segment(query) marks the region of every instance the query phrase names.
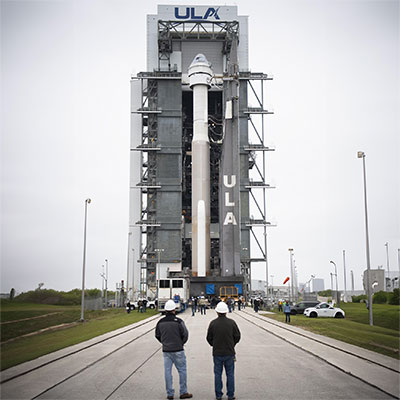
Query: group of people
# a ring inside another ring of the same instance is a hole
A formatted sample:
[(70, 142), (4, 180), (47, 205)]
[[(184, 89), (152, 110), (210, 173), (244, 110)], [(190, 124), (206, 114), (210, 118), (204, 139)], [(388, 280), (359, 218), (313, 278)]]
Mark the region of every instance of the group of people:
[[(145, 299), (139, 299), (137, 305), (137, 311), (142, 313), (146, 312), (147, 308), (147, 303), (149, 302)], [(134, 307), (128, 299), (128, 301), (126, 305), (126, 310), (128, 314), (129, 314)]]
[(254, 298), (256, 299), (251, 299), (252, 306), (255, 312), (258, 312), (261, 306), (262, 308), (264, 304), (264, 302), (262, 298)]
[[(227, 392), (228, 400), (234, 400), (235, 384), (234, 376), (235, 356), (235, 346), (239, 341), (241, 336), (240, 331), (235, 321), (226, 316), (229, 311), (228, 306), (225, 302), (221, 301), (216, 304), (215, 309), (217, 313), (218, 317), (210, 322), (206, 335), (206, 339), (212, 348), (214, 367), (214, 383), (215, 393), (217, 400), (221, 400), (223, 395), (222, 373), (224, 368), (227, 376)], [(155, 335), (157, 339), (162, 345), (164, 364), (165, 383), (167, 394), (167, 399), (174, 399), (174, 390), (172, 382), (172, 364), (178, 369), (180, 388), (180, 399), (188, 399), (194, 397), (187, 389), (187, 367), (184, 346), (188, 339), (189, 333), (185, 325), (184, 321), (176, 316), (176, 309), (175, 302), (171, 299), (166, 302), (165, 309), (166, 315), (157, 323)]]
[[(213, 296), (210, 300), (203, 295), (196, 297), (192, 296), (189, 300), (189, 305), (192, 311), (192, 316), (195, 316), (195, 312), (199, 312), (203, 315), (206, 315), (206, 310), (208, 307), (212, 309), (216, 308), (217, 304), (222, 301), (220, 297)], [(245, 309), (246, 303), (243, 297), (239, 297), (237, 301), (233, 298), (229, 297), (225, 300), (228, 308), (228, 312), (231, 312), (235, 310), (235, 305), (237, 302), (238, 310)]]

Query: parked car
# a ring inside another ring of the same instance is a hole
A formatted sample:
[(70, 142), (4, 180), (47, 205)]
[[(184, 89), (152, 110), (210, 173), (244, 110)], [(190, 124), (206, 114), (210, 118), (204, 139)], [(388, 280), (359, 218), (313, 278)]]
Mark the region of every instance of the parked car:
[(334, 307), (330, 304), (325, 302), (323, 302), (314, 307), (307, 308), (304, 312), (304, 315), (311, 318), (320, 317), (325, 317), (344, 318), (345, 316), (345, 312), (340, 308)]
[(304, 301), (300, 302), (295, 305), (291, 307), (291, 314), (294, 315), (299, 314), (303, 314), (306, 308), (307, 309), (308, 308), (317, 306), (320, 302), (316, 300), (312, 301)]

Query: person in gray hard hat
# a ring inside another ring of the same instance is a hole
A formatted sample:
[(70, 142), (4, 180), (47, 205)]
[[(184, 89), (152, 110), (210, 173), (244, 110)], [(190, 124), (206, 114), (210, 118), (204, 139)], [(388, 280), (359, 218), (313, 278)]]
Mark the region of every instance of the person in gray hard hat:
[(241, 335), (238, 327), (235, 321), (227, 317), (228, 307), (226, 303), (222, 301), (217, 304), (216, 311), (218, 313), (218, 317), (211, 322), (208, 328), (207, 335), (207, 341), (213, 348), (214, 374), (214, 380), (215, 392), (217, 400), (221, 399), (223, 395), (222, 388), (223, 388), (222, 377), (223, 368), (225, 368), (227, 379), (227, 391), (228, 399), (231, 400), (235, 399), (234, 395), (235, 389), (234, 375), (235, 351), (235, 345), (239, 342)]
[(166, 302), (164, 309), (165, 309), (166, 313), (165, 317), (160, 320), (157, 324), (155, 332), (155, 337), (161, 342), (163, 351), (165, 380), (167, 395), (167, 399), (174, 399), (174, 392), (172, 376), (172, 366), (174, 364), (179, 374), (180, 390), (180, 399), (184, 399), (193, 398), (192, 394), (187, 392), (187, 373), (186, 358), (184, 350), (184, 345), (188, 339), (188, 331), (182, 319), (175, 316), (176, 308), (176, 303), (171, 299)]

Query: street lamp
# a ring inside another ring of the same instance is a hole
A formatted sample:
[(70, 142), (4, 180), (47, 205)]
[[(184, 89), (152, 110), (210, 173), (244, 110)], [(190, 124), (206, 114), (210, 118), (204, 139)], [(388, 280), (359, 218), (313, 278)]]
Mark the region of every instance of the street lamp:
[(273, 281), (274, 275), (270, 275), (271, 281), (271, 301), (272, 299), (273, 297), (274, 299)]
[(105, 307), (108, 308), (107, 292), (108, 290), (108, 259), (105, 259), (106, 267), (105, 284)]
[(363, 172), (364, 192), (365, 220), (366, 242), (366, 250), (367, 272), (367, 294), (368, 298), (369, 320), (369, 326), (373, 326), (372, 300), (372, 296), (370, 282), (370, 257), (369, 242), (368, 223), (367, 200), (366, 178), (365, 153), (360, 150), (357, 154), (357, 158), (362, 158), (363, 162)]
[(156, 292), (157, 301), (158, 303), (159, 292), (159, 288), (160, 272), (160, 268), (161, 252), (164, 252), (164, 249), (160, 248), (156, 249), (154, 249), (158, 254), (158, 262), (156, 270), (156, 285), (157, 283)]
[(398, 262), (399, 276), (399, 280), (400, 278), (400, 247), (398, 250)]
[(290, 248), (288, 250), (290, 253), (290, 269), (291, 285), (291, 289), (289, 292), (289, 298), (291, 298), (290, 301), (293, 301), (294, 293), (293, 287), (294, 283), (293, 278), (293, 250), (294, 249)]
[(127, 297), (129, 300), (129, 278), (130, 260), (130, 240), (132, 233), (133, 232), (128, 232), (128, 240), (127, 257), (127, 270), (126, 287), (126, 291)]
[(133, 261), (132, 266), (132, 298), (134, 298), (135, 294), (135, 250), (136, 249), (132, 248), (132, 257)]
[(350, 271), (351, 277), (351, 283), (352, 291), (352, 295), (354, 295), (354, 275), (353, 270)]
[(344, 276), (344, 302), (347, 302), (347, 298), (346, 277), (346, 269), (345, 254), (345, 250), (343, 250), (343, 260)]
[(83, 256), (83, 262), (82, 283), (82, 289), (81, 310), (81, 322), (85, 321), (84, 320), (84, 310), (85, 290), (85, 276), (86, 256), (86, 242), (87, 222), (87, 205), (91, 203), (91, 199), (89, 198), (85, 200), (85, 206), (84, 227), (84, 235)]
[[(387, 269), (387, 274), (388, 278), (389, 286), (391, 286), (390, 272), (389, 265), (389, 257), (388, 242), (386, 242), (385, 245), (386, 249), (386, 253)], [(386, 290), (390, 290), (390, 287), (386, 287)], [(386, 277), (385, 279), (385, 284), (386, 282)]]
[(340, 304), (340, 300), (338, 294), (338, 281), (337, 270), (336, 263), (332, 261), (329, 262), (333, 264), (335, 268), (336, 284), (336, 301), (338, 307)]
[[(102, 278), (102, 288), (101, 295), (102, 301), (103, 303), (104, 293), (104, 286), (105, 276), (104, 269), (104, 265), (102, 265), (102, 273), (100, 275)], [(102, 302), (102, 309), (104, 305), (103, 304)]]

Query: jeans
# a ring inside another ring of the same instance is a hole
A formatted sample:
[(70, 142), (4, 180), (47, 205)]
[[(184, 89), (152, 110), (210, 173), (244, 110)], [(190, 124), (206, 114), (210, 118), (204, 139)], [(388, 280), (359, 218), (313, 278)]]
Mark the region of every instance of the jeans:
[(202, 314), (206, 315), (206, 306), (205, 305), (201, 305), (200, 307), (201, 311), (201, 315), (204, 315)]
[(285, 316), (285, 322), (289, 322), (290, 324), (290, 317), (291, 313), (289, 312), (288, 314), (286, 311)]
[(228, 356), (213, 356), (214, 364), (214, 376), (215, 394), (217, 398), (221, 398), (223, 394), (222, 390), (223, 386), (222, 377), (223, 368), (225, 367), (225, 371), (227, 376), (227, 392), (228, 398), (233, 398), (235, 389), (234, 375), (234, 371), (235, 355), (230, 355)]
[(187, 374), (186, 359), (184, 350), (176, 352), (163, 352), (164, 360), (165, 383), (166, 385), (167, 396), (174, 396), (173, 380), (172, 375), (172, 365), (174, 364), (179, 374), (180, 391), (180, 395), (187, 393)]

